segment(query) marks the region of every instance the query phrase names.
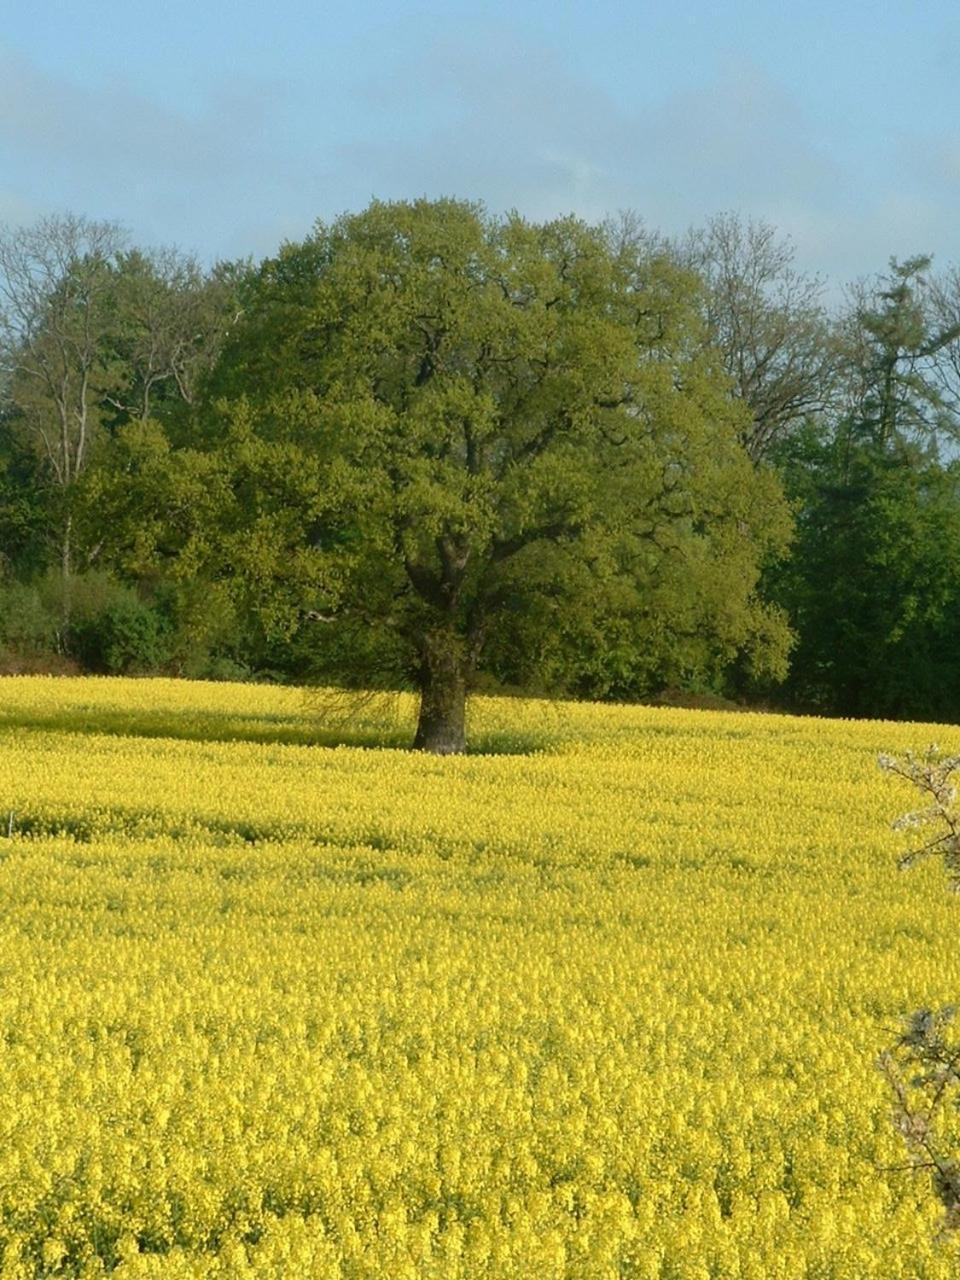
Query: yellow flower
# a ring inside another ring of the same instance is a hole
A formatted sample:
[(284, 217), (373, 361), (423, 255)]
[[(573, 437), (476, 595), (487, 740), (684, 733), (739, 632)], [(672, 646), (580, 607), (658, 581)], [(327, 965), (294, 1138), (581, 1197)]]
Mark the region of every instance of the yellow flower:
[(956, 1273), (956, 1250), (931, 1243), (940, 1215), (923, 1182), (876, 1170), (903, 1161), (882, 1080), (871, 1065), (900, 1010), (950, 1002), (960, 988), (955, 909), (932, 866), (898, 877), (888, 820), (910, 803), (875, 767), (874, 756), (938, 738), (947, 750), (960, 742), (957, 729), (477, 698), (471, 712), (477, 737), (540, 744), (538, 752), (435, 760), (407, 752), (309, 746), (319, 703), (291, 689), (154, 681), (21, 679), (0, 681), (0, 991), (0, 1279), (62, 1274), (196, 1280), (376, 1277), (470, 1280), (687, 1276), (691, 1280), (943, 1278)]

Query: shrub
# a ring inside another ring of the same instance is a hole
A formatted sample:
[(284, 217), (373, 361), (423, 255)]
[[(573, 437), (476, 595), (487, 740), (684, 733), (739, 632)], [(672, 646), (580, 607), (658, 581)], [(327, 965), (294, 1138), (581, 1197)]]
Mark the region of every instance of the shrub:
[(170, 658), (170, 623), (159, 611), (139, 599), (132, 590), (117, 587), (115, 597), (100, 610), (75, 619), (71, 626), (70, 648), (88, 670), (111, 674), (144, 673), (161, 669)]
[(60, 647), (89, 671), (105, 674), (131, 674), (159, 670), (169, 659), (169, 623), (162, 610), (141, 599), (136, 591), (102, 572), (90, 572), (70, 578), (65, 585), (59, 574), (51, 573), (41, 584), (41, 595), (55, 605), (61, 619), (59, 637)]
[(14, 655), (30, 658), (58, 652), (62, 612), (53, 605), (43, 582), (33, 584), (11, 583), (0, 586), (0, 639), (5, 650)]

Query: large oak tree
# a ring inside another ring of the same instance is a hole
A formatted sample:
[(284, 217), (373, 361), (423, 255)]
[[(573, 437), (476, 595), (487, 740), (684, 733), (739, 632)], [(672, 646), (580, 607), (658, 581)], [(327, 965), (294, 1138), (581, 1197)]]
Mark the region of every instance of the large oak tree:
[[(493, 219), (471, 204), (445, 201), (374, 205), (283, 248), (250, 282), (219, 368), (205, 425), (212, 472), (203, 505), (214, 512), (200, 531), (189, 504), (175, 503), (187, 525), (178, 542), (159, 506), (154, 526), (169, 555), (188, 545), (190, 573), (202, 572), (202, 559), (270, 629), (308, 628), (362, 680), (373, 656), (393, 679), (408, 679), (422, 695), (415, 745), (441, 754), (464, 750), (466, 695), (480, 670), (529, 681), (538, 671), (557, 683), (618, 691), (613, 665), (692, 653), (709, 636), (726, 661), (747, 650), (758, 665), (782, 665), (787, 635), (783, 620), (755, 597), (761, 557), (785, 539), (789, 518), (773, 476), (752, 466), (737, 441), (743, 411), (697, 329), (696, 280), (662, 257), (644, 258), (572, 218), (535, 226), (516, 216)], [(139, 500), (141, 562), (150, 501), (148, 483)], [(170, 475), (153, 439), (150, 467)], [(134, 448), (124, 483), (136, 490)]]

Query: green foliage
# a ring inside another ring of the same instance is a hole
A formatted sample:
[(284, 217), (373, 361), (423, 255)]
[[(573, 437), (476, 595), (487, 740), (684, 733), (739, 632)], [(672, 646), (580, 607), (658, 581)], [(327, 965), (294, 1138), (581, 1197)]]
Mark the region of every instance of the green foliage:
[(53, 504), (47, 491), (36, 458), (17, 438), (14, 429), (14, 415), (0, 411), (0, 565), (4, 571), (22, 580), (35, 576), (45, 565), (49, 552), (47, 536)]
[(800, 635), (787, 688), (802, 706), (845, 714), (944, 720), (960, 715), (960, 661), (953, 638), (960, 622), (960, 466), (942, 464), (913, 445), (886, 450), (840, 437), (805, 449), (805, 470), (797, 485), (805, 490), (794, 558), (781, 577), (782, 598)]
[(421, 201), (411, 204), (379, 204), (327, 227), (263, 265), (212, 384), (220, 394), (206, 418), (205, 435), (216, 452), (222, 506), (216, 521), (219, 571), (233, 579), (236, 597), (269, 635), (295, 635), (309, 615), (321, 615), (313, 647), (321, 662), (347, 665), (355, 681), (368, 675), (424, 685), (437, 654), (452, 655), (467, 684), (484, 669), (505, 680), (620, 695), (641, 693), (669, 677), (719, 672), (744, 650), (760, 669), (781, 669), (788, 641), (785, 624), (756, 594), (762, 561), (785, 546), (790, 522), (774, 475), (752, 468), (738, 441), (743, 414), (699, 328), (696, 279), (663, 257), (611, 250), (604, 235), (570, 218), (537, 227), (515, 216), (497, 220), (466, 203)]
[(913, 260), (879, 283), (874, 296), (860, 298), (856, 319), (860, 345), (851, 342), (850, 402), (847, 416), (832, 425), (810, 425), (788, 442), (778, 455), (787, 490), (797, 507), (797, 537), (793, 559), (779, 570), (773, 590), (799, 632), (787, 692), (799, 707), (848, 715), (943, 719), (960, 717), (960, 659), (955, 640), (960, 621), (960, 463), (940, 459), (936, 442), (946, 423), (945, 399), (927, 360), (950, 336), (923, 310), (920, 274), (927, 260)]
[(135, 590), (98, 571), (72, 577), (65, 583), (58, 571), (51, 571), (29, 583), (10, 582), (0, 587), (0, 644), (8, 654), (23, 658), (36, 658), (55, 653), (77, 660), (87, 671), (111, 674), (140, 673), (163, 668), (170, 660), (172, 625), (163, 609), (140, 598)]
[(59, 647), (62, 613), (50, 589), (51, 583), (9, 581), (0, 586), (0, 645), (7, 653), (30, 658), (57, 652)]
[(69, 642), (72, 651), (88, 670), (112, 675), (145, 673), (162, 669), (170, 657), (168, 621), (155, 609), (141, 601), (133, 591), (118, 589), (116, 597), (97, 613), (81, 614), (71, 625)]
[[(80, 490), (89, 474), (109, 461), (115, 431), (125, 424), (154, 416), (178, 430), (217, 355), (229, 317), (235, 313), (239, 269), (224, 264), (207, 273), (177, 250), (127, 250), (120, 228), (67, 214), (14, 230), (0, 228), (0, 462), (16, 460), (16, 472), (27, 471), (31, 486), (42, 485), (39, 502), (8, 499), (0, 467), (0, 551), (21, 561), (17, 571), (33, 573), (55, 557), (66, 574), (94, 567), (100, 552), (99, 530), (87, 539), (74, 518)], [(35, 556), (34, 521), (42, 531), (46, 555)]]

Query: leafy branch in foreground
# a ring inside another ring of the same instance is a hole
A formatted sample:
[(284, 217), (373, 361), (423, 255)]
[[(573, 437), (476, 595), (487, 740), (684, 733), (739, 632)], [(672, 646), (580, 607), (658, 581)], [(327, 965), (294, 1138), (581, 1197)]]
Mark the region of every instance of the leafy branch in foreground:
[[(894, 1095), (893, 1121), (906, 1146), (910, 1162), (893, 1170), (929, 1172), (933, 1189), (944, 1209), (943, 1232), (955, 1231), (960, 1225), (960, 1159), (950, 1151), (953, 1137), (947, 1116), (960, 1109), (960, 1035), (950, 1034), (956, 1011), (951, 1005), (938, 1010), (920, 1009), (905, 1019), (905, 1029), (892, 1048), (881, 1053), (878, 1064)], [(881, 768), (914, 784), (929, 801), (925, 808), (904, 814), (892, 823), (893, 830), (934, 829), (930, 839), (899, 857), (898, 866), (905, 870), (927, 856), (942, 856), (952, 891), (960, 891), (960, 810), (957, 805), (957, 788), (950, 779), (960, 766), (960, 755), (945, 756), (932, 744), (921, 757), (909, 752), (901, 759), (882, 754), (877, 760)]]

